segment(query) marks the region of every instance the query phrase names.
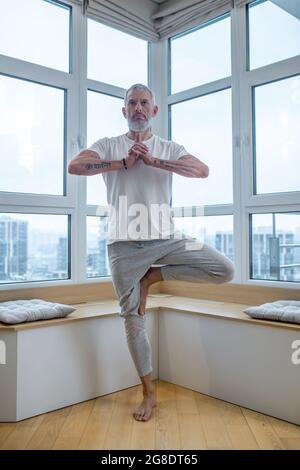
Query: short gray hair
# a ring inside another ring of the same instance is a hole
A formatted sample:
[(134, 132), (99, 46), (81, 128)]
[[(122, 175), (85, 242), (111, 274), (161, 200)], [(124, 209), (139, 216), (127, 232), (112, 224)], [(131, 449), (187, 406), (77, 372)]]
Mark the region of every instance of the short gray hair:
[(136, 83), (131, 86), (126, 91), (124, 99), (125, 106), (126, 106), (128, 94), (132, 91), (135, 90), (140, 90), (147, 91), (150, 95), (154, 105), (155, 103), (155, 96), (152, 90), (145, 85), (140, 83)]

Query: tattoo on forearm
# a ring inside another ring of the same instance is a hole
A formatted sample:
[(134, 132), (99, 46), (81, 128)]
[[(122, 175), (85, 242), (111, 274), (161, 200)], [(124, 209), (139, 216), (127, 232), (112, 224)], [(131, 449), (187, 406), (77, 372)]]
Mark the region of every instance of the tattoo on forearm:
[(183, 170), (192, 171), (193, 169), (194, 168), (190, 165), (187, 165), (183, 162), (175, 161), (175, 162), (158, 159), (155, 159), (153, 163), (157, 165), (162, 166), (166, 168), (174, 169), (179, 170)]
[(154, 165), (156, 165), (163, 166), (167, 168), (168, 167), (170, 167), (169, 162), (167, 161), (155, 158), (153, 161)]
[(94, 169), (109, 168), (111, 167), (111, 163), (109, 162), (103, 162), (101, 163), (93, 164), (89, 163), (84, 165), (85, 169), (87, 170)]
[(195, 177), (197, 173), (197, 168), (190, 164), (186, 166), (185, 162), (177, 161), (169, 161), (161, 159), (155, 158), (153, 161), (153, 165), (157, 167), (160, 167), (167, 170), (171, 170), (176, 173), (185, 176)]

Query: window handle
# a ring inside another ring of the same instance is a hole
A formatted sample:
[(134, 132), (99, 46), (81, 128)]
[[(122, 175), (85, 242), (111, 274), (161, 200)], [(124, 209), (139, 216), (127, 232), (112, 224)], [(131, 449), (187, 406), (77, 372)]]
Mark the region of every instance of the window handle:
[(240, 136), (234, 136), (233, 140), (233, 144), (235, 148), (240, 148), (241, 143), (241, 139)]
[(80, 151), (86, 148), (85, 140), (83, 136), (79, 136), (77, 140), (78, 140), (78, 147)]
[(243, 147), (248, 148), (250, 144), (250, 139), (248, 134), (246, 134), (242, 137), (241, 142), (242, 146), (245, 146)]

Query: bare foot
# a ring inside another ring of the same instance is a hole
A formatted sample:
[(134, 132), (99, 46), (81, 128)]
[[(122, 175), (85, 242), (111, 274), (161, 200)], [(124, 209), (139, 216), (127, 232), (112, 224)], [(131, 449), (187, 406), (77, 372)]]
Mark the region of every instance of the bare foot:
[(148, 293), (149, 287), (153, 284), (162, 280), (163, 280), (160, 267), (150, 267), (149, 269), (140, 281), (140, 303), (139, 307), (138, 312), (141, 316), (145, 315), (146, 301)]
[(154, 392), (153, 392), (144, 396), (144, 397), (141, 403), (136, 409), (133, 413), (134, 418), (138, 421), (148, 421), (151, 416), (152, 410), (156, 405), (155, 396)]

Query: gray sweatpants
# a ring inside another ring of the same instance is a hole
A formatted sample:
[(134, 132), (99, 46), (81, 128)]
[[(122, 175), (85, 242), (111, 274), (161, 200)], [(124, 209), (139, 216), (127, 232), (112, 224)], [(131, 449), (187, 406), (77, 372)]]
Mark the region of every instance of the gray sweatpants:
[(140, 241), (118, 241), (108, 245), (108, 255), (114, 288), (119, 300), (119, 304), (121, 309), (120, 316), (124, 318), (128, 346), (136, 368), (140, 377), (147, 375), (152, 372), (151, 357), (151, 348), (146, 330), (146, 317), (138, 314), (138, 310), (140, 302), (140, 280), (153, 264), (162, 264), (161, 273), (164, 280), (179, 280), (198, 283), (212, 283), (219, 284), (231, 281), (234, 273), (234, 267), (232, 262), (220, 252), (206, 244), (202, 244), (196, 239), (188, 236), (184, 238), (175, 238)]

